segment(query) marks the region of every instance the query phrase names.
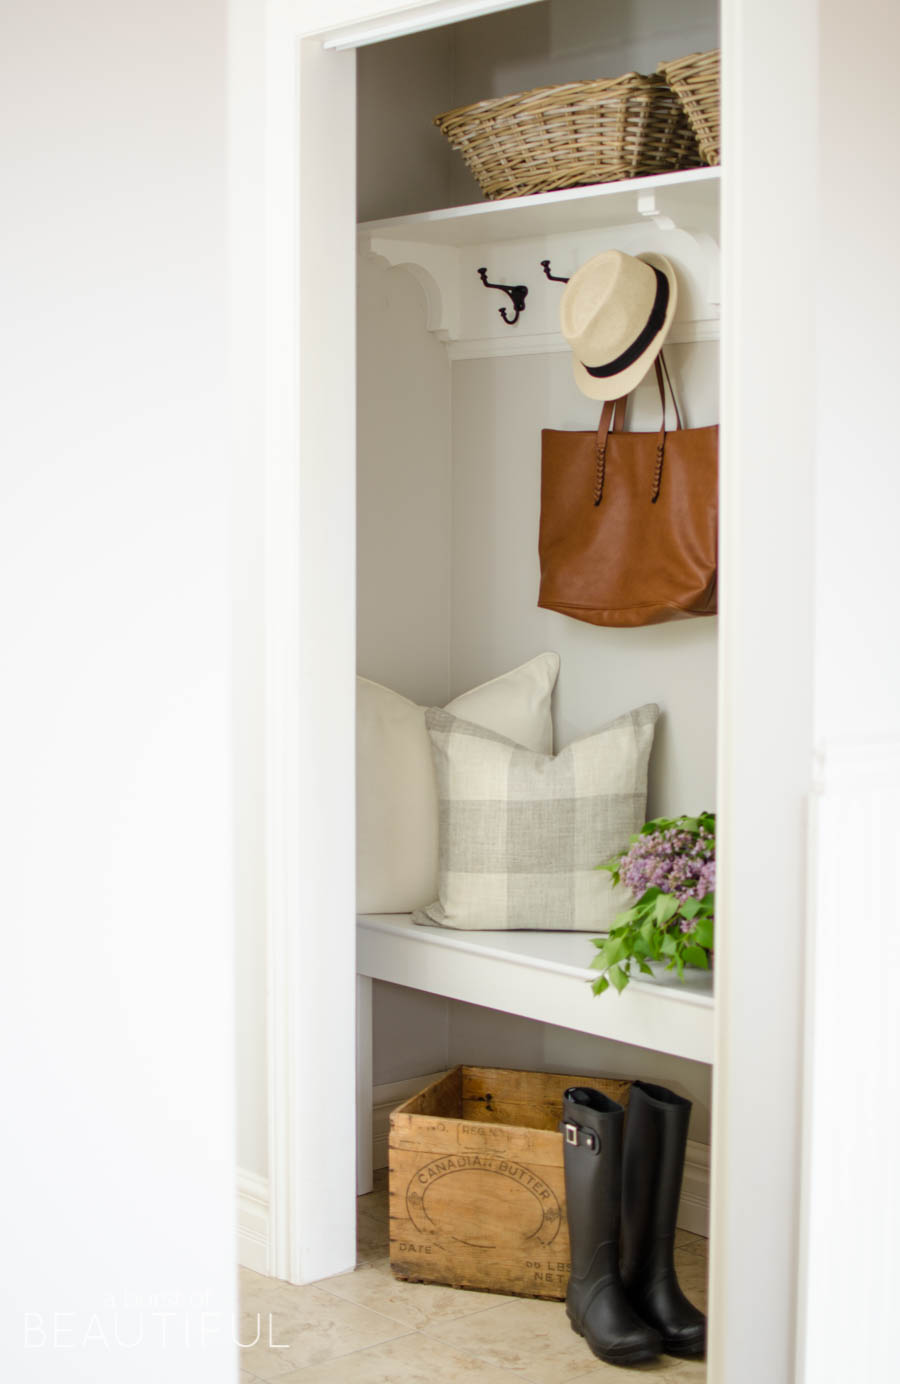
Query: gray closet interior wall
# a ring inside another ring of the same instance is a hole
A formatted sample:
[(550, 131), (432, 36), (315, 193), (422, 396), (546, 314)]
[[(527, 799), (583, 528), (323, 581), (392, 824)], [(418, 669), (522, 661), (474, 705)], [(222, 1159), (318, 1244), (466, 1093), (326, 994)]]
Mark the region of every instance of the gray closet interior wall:
[[(557, 747), (592, 731), (628, 707), (656, 700), (663, 710), (651, 766), (649, 814), (694, 811), (715, 806), (716, 620), (712, 618), (632, 630), (600, 629), (536, 608), (541, 427), (595, 427), (597, 406), (577, 392), (565, 353), (450, 361), (443, 344), (426, 330), (424, 292), (408, 272), (364, 259), (359, 278), (359, 671), (422, 703), (438, 703), (549, 648), (563, 660), (554, 708)], [(717, 7), (703, 0), (671, 5), (662, 0), (555, 0), (361, 50), (359, 54), (359, 188), (360, 220), (480, 200), (478, 188), (430, 119), (454, 104), (554, 81), (653, 70), (658, 60), (717, 44)], [(376, 1085), (432, 1071), (457, 1061), (659, 1078), (695, 1100), (692, 1138), (708, 1139), (710, 1072), (705, 1066), (377, 983), (374, 997)], [(718, 346), (700, 341), (666, 351), (690, 426), (717, 419)], [(652, 379), (636, 392), (632, 424), (646, 429), (658, 426), (658, 400)]]

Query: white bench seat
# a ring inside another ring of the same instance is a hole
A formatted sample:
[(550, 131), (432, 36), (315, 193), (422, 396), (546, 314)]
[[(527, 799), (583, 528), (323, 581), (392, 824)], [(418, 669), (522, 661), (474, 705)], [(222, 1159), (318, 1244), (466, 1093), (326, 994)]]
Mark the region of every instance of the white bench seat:
[(660, 966), (653, 977), (634, 978), (621, 996), (611, 990), (595, 998), (590, 987), (597, 974), (589, 968), (594, 952), (589, 933), (515, 932), (464, 932), (417, 926), (408, 915), (360, 915), (357, 924), (358, 1022), (358, 1129), (361, 1190), (371, 1187), (372, 1030), (371, 981), (381, 980), (610, 1039), (706, 1063), (713, 1062), (713, 974), (687, 969), (683, 982)]

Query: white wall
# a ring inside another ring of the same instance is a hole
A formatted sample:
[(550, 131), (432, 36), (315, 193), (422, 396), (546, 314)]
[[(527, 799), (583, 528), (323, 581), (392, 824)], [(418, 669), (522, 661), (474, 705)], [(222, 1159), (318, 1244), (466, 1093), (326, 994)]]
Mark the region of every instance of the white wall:
[(265, 8), (251, 0), (229, 0), (229, 208), (232, 243), (230, 396), (234, 478), (233, 574), (232, 683), (234, 737), (236, 1034), (237, 1160), (239, 1169), (261, 1179), (268, 1176), (266, 1000), (266, 881), (265, 682), (265, 496), (263, 460), (259, 440), (265, 434), (264, 305), (265, 267), (264, 195), (261, 156), (264, 126), (261, 104), (252, 99), (263, 83)]
[(463, 161), (432, 123), (434, 116), (460, 105), (554, 83), (618, 76), (629, 71), (653, 73), (658, 63), (718, 45), (718, 3), (708, 0), (588, 0), (547, 0), (359, 50), (360, 141), (359, 208), (362, 221), (482, 200), (481, 190)]
[[(900, 277), (896, 272), (896, 237), (890, 228), (900, 200), (892, 179), (876, 215), (860, 218), (864, 199), (896, 145), (900, 115), (895, 94), (884, 84), (890, 45), (900, 39), (900, 14), (885, 0), (867, 0), (867, 24), (860, 28), (843, 6), (824, 0), (821, 9), (819, 202), (821, 213), (817, 270), (818, 407), (816, 516), (819, 535), (816, 618), (816, 730), (819, 741), (852, 733), (896, 738), (900, 700), (900, 644), (884, 618), (881, 598), (893, 593), (896, 583), (896, 521), (900, 506), (900, 471), (895, 429), (897, 383), (895, 327), (900, 311)], [(837, 99), (832, 84), (845, 69), (848, 85), (842, 101)], [(854, 410), (841, 406), (843, 398), (865, 403)], [(848, 120), (847, 100), (856, 104)]]
[[(232, 284), (232, 421), (236, 443), (236, 509), (241, 518), (234, 535), (235, 588), (233, 647), (235, 734), (235, 801), (237, 1104), (237, 1159), (239, 1170), (264, 1179), (268, 1174), (265, 915), (267, 906), (265, 845), (264, 642), (264, 494), (261, 440), (265, 432), (265, 329), (263, 319), (265, 264), (263, 173), (265, 129), (265, 53), (267, 6), (254, 0), (229, 0), (230, 41), (228, 55), (232, 125), (230, 187), (235, 256), (241, 267)], [(417, 168), (414, 206), (447, 203), (452, 152), (429, 120), (433, 100), (443, 110), (451, 99), (445, 86), (446, 46), (443, 35), (428, 31), (409, 40), (412, 64), (399, 44), (385, 44), (360, 50), (360, 90), (367, 117), (359, 122), (359, 213), (369, 217), (396, 212), (395, 200), (407, 187), (411, 161)], [(309, 33), (366, 16), (370, 0), (303, 0), (303, 27)], [(396, 103), (366, 100), (368, 74), (411, 102), (420, 120)], [(433, 699), (448, 680), (447, 669), (434, 673), (434, 664), (422, 687), (412, 672), (410, 695)], [(404, 669), (391, 665), (385, 670), (375, 659), (371, 675), (402, 683)], [(375, 145), (390, 152), (381, 164), (374, 157)], [(375, 54), (386, 59), (387, 68), (369, 60)]]
[[(800, 1115), (802, 1099), (802, 996), (810, 959), (804, 928), (808, 807), (812, 754), (814, 403), (813, 252), (796, 227), (796, 208), (815, 205), (815, 0), (731, 0), (723, 9), (723, 262), (720, 634), (719, 801), (714, 1110), (708, 1367), (710, 1378), (734, 1384), (787, 1384), (794, 1379)], [(760, 925), (777, 941), (775, 960), (760, 973)], [(789, 127), (797, 157), (782, 160), (775, 152)], [(757, 99), (764, 73), (767, 100)]]
[[(547, 648), (562, 656), (555, 705), (557, 747), (589, 733), (622, 712), (652, 700), (662, 708), (651, 763), (649, 815), (712, 810), (715, 802), (716, 619), (712, 617), (634, 629), (605, 629), (536, 607), (540, 575), (537, 546), (540, 505), (540, 434), (543, 427), (592, 429), (597, 423), (597, 405), (579, 394), (567, 353), (454, 362), (453, 370), (453, 507), (451, 696)], [(716, 421), (718, 363), (715, 342), (667, 348), (674, 384), (687, 408), (687, 423), (698, 427)], [(654, 431), (659, 427), (659, 398), (653, 375), (636, 392), (627, 426)]]
[[(895, 1164), (900, 1096), (897, 1055), (900, 1044), (900, 921), (896, 877), (900, 846), (897, 805), (900, 788), (900, 645), (896, 636), (896, 554), (900, 488), (896, 436), (896, 334), (900, 297), (895, 231), (900, 205), (896, 180), (882, 180), (900, 140), (900, 112), (892, 70), (900, 29), (896, 5), (870, 0), (850, 9), (834, 0), (821, 0), (819, 12), (817, 256), (815, 654), (815, 727), (817, 770), (811, 827), (815, 853), (808, 941), (809, 973), (805, 1215), (798, 1380), (806, 1384), (837, 1384), (851, 1376), (871, 1380), (896, 1371), (895, 1305), (900, 1294), (899, 1210)], [(857, 975), (846, 951), (863, 932), (866, 959)], [(877, 208), (871, 207), (871, 188), (882, 188)]]
[(374, 1085), (382, 1085), (446, 1069), (457, 1059), (451, 1055), (450, 1028), (450, 1011), (455, 1007), (451, 1001), (425, 992), (377, 981), (373, 985), (373, 1032), (375, 1040)]
[[(358, 670), (421, 702), (440, 702), (550, 647), (563, 656), (554, 714), (558, 743), (565, 744), (632, 706), (656, 699), (663, 709), (651, 766), (649, 813), (701, 810), (715, 805), (716, 619), (633, 630), (602, 630), (536, 608), (541, 427), (591, 427), (597, 409), (576, 391), (565, 355), (455, 362), (451, 375), (443, 346), (425, 330), (424, 298), (409, 274), (365, 262), (360, 265)], [(454, 105), (543, 83), (654, 68), (658, 61), (717, 43), (717, 7), (708, 0), (672, 7), (659, 0), (553, 0), (363, 49), (358, 54), (359, 215), (363, 220), (479, 200), (480, 192), (457, 154), (447, 161), (446, 143), (430, 123), (435, 114)], [(577, 1036), (496, 1015), (472, 1028), (482, 1036), (481, 1056), (465, 1041), (468, 1007), (374, 985), (374, 1081), (379, 1084), (434, 1070), (466, 1056), (514, 1066), (524, 1023), (535, 1064), (576, 1071), (587, 1055)], [(717, 419), (717, 347), (708, 344), (670, 348), (669, 355), (689, 425), (699, 426)], [(695, 1100), (693, 1138), (708, 1139), (710, 1076), (706, 1068), (636, 1051), (627, 1055), (635, 1074), (671, 1078)], [(635, 403), (634, 425), (657, 427), (657, 397), (653, 383), (642, 388)], [(597, 1047), (593, 1071), (612, 1059)], [(452, 474), (445, 443), (453, 430)]]
[[(589, 733), (622, 712), (652, 700), (662, 708), (651, 760), (647, 816), (715, 809), (716, 766), (717, 619), (709, 618), (627, 630), (601, 629), (536, 606), (540, 572), (536, 546), (540, 504), (540, 431), (542, 427), (590, 428), (596, 425), (597, 407), (576, 390), (567, 354), (454, 362), (453, 371), (453, 504), (451, 696), (549, 648), (561, 654), (561, 669), (554, 702), (556, 747)], [(449, 1034), (450, 1060), (615, 1074), (620, 1073), (676, 1083), (695, 1103), (691, 1137), (708, 1141), (711, 1075), (708, 1067), (605, 1043), (500, 1015), (476, 1027), (481, 1042), (463, 1042), (468, 1019), (459, 1005)], [(716, 421), (718, 364), (714, 342), (669, 348), (666, 354), (691, 426)], [(638, 389), (628, 426), (656, 430), (660, 407), (655, 379)]]
[[(405, 269), (386, 269), (382, 262), (361, 258), (358, 271), (357, 670), (423, 705), (444, 704), (450, 697), (451, 370), (444, 345), (425, 329), (424, 290)], [(374, 1082), (381, 1084), (443, 1069), (449, 1063), (447, 1002), (441, 998), (375, 982), (373, 989)]]
[(452, 1002), (449, 1008), (449, 1063), (457, 1063), (562, 1072), (582, 1076), (615, 1076), (648, 1080), (669, 1086), (693, 1101), (689, 1133), (691, 1138), (708, 1143), (710, 1118), (710, 1070), (707, 1065), (555, 1026), (538, 1023), (490, 1009)]
[(450, 440), (450, 370), (444, 345), (424, 329), (424, 292), (408, 272), (363, 258), (358, 268), (358, 315), (357, 622), (358, 672), (425, 704), (444, 704), (450, 697), (450, 529), (451, 517)]
[(377, 1047), (378, 1085), (442, 1070), (458, 1063), (568, 1073), (583, 1076), (618, 1076), (655, 1081), (670, 1086), (693, 1101), (689, 1137), (708, 1143), (710, 1118), (710, 1069), (702, 1064), (485, 1008), (440, 998), (392, 984), (376, 983), (374, 990), (374, 1027)]
[(0, 1023), (4, 1045), (1, 1374), (9, 1380), (226, 1381), (236, 1376), (230, 1317), (233, 1299), (232, 881), (229, 696), (228, 459), (225, 431), (225, 10), (221, 1), (51, 4), (4, 7), (2, 53), (4, 204), (3, 308), (5, 441), (0, 478), (2, 868), (3, 965), (0, 969)]
[[(656, 699), (664, 710), (651, 763), (649, 814), (700, 810), (715, 805), (716, 618), (631, 630), (600, 629), (538, 608), (537, 536), (540, 502), (540, 431), (543, 426), (593, 427), (597, 407), (577, 392), (567, 354), (456, 361), (450, 368), (444, 346), (427, 330), (424, 293), (409, 273), (365, 260), (360, 263), (358, 660), (360, 671), (423, 703), (439, 703), (547, 649), (559, 651), (562, 663), (555, 701), (557, 745), (589, 733), (625, 709)], [(588, 1072), (619, 1071), (674, 1083), (695, 1101), (692, 1138), (709, 1139), (710, 1069), (637, 1049), (623, 1051), (572, 1033), (376, 983), (374, 990), (374, 1081), (381, 1084), (428, 1072), (458, 1061)], [(667, 353), (689, 425), (701, 426), (717, 418), (717, 348), (710, 342), (672, 347)], [(633, 425), (656, 431), (659, 405), (655, 382), (643, 384), (633, 403)]]
[(361, 48), (357, 55), (358, 220), (364, 221), (447, 206), (450, 202), (452, 161), (457, 157), (433, 121), (435, 115), (454, 106), (452, 30), (438, 28), (398, 40)]
[(512, 93), (543, 85), (598, 78), (614, 78), (630, 71), (654, 73), (658, 62), (713, 48), (718, 44), (718, 4), (708, 0), (602, 0), (549, 0), (520, 10), (483, 16), (455, 28), (455, 99), (460, 104)]

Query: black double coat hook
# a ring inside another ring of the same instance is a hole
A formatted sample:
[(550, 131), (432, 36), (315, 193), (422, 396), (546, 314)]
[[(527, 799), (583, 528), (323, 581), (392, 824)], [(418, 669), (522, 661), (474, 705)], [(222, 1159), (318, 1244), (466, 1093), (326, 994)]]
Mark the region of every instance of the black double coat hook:
[(546, 278), (551, 281), (563, 283), (569, 283), (568, 277), (554, 275), (551, 271), (549, 258), (540, 262), (545, 274)]
[(506, 307), (500, 307), (499, 312), (504, 321), (509, 325), (515, 325), (526, 306), (525, 302), (528, 292), (528, 287), (524, 285), (510, 286), (488, 282), (486, 267), (481, 267), (477, 271), (485, 287), (497, 289), (508, 295), (516, 314), (510, 318)]

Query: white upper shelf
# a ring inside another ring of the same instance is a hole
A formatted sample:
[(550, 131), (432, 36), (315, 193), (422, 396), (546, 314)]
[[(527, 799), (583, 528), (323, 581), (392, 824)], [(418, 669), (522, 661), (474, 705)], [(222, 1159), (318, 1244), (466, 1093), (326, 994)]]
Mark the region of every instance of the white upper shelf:
[(714, 233), (718, 223), (720, 167), (710, 167), (665, 174), (425, 212), (386, 220), (364, 222), (359, 225), (360, 234), (375, 240), (460, 247), (615, 227), (639, 222), (645, 217), (665, 217), (678, 226)]

